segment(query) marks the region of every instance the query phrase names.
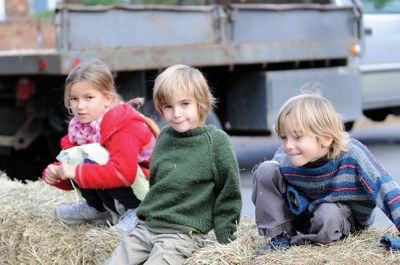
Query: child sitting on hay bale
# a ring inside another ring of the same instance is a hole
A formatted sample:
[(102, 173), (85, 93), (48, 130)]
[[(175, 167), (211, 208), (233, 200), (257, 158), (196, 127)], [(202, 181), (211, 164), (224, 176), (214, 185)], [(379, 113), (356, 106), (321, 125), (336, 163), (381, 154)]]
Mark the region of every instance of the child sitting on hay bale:
[(326, 99), (317, 95), (307, 94), (293, 97), (282, 106), (277, 119), (275, 129), (278, 135), (282, 140), (282, 147), (278, 149), (272, 161), (263, 162), (254, 170), (254, 177), (252, 199), (255, 205), (256, 221), (260, 235), (272, 237), (271, 241), (258, 249), (255, 254), (261, 255), (272, 250), (284, 249), (292, 245), (310, 241), (324, 244), (339, 240), (353, 232), (358, 228), (367, 228), (373, 221), (373, 210), (377, 205), (394, 222), (398, 230), (400, 229), (400, 190), (398, 185), (393, 179), (381, 166), (365, 146), (358, 141), (349, 137), (343, 128), (343, 123), (330, 102)]
[(133, 227), (136, 216), (136, 209), (145, 195), (145, 187), (137, 192), (131, 187), (141, 176), (144, 181), (144, 175), (148, 170), (149, 159), (155, 144), (155, 136), (158, 128), (148, 119), (135, 110), (128, 103), (123, 103), (121, 98), (116, 91), (112, 74), (106, 65), (98, 60), (92, 62), (78, 65), (71, 71), (66, 80), (64, 98), (65, 106), (73, 116), (69, 124), (68, 133), (61, 141), (61, 146), (63, 150), (58, 157), (61, 162), (54, 163), (47, 166), (43, 173), (43, 180), (47, 183), (61, 189), (70, 190), (76, 185), (85, 201), (73, 204), (61, 204), (56, 209), (56, 216), (63, 222), (67, 224), (78, 224), (87, 222), (104, 223), (110, 219), (116, 224), (113, 228), (128, 233)]
[(107, 264), (167, 264), (182, 264), (197, 249), (204, 245), (205, 236), (210, 230), (214, 229), (217, 241), (226, 244), (235, 238), (235, 233), (239, 222), (242, 202), (239, 185), (239, 169), (233, 148), (227, 135), (212, 125), (203, 125), (206, 117), (213, 104), (214, 100), (204, 76), (196, 69), (183, 65), (176, 65), (168, 68), (156, 78), (153, 96), (154, 102), (163, 119), (169, 125), (162, 130), (158, 139), (152, 158), (150, 168), (150, 189), (137, 211), (139, 221), (136, 228), (128, 236), (124, 237), (113, 253)]

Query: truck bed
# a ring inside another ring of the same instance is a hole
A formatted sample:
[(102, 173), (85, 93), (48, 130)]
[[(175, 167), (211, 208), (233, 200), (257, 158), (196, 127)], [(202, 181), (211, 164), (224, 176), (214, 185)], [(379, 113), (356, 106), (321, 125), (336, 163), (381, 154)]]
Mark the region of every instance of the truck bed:
[[(349, 47), (359, 41), (357, 27), (350, 27), (346, 24), (353, 23), (358, 18), (352, 6), (341, 6), (310, 4), (293, 4), (279, 5), (257, 4), (232, 4), (227, 7), (217, 5), (201, 6), (125, 5), (87, 7), (70, 5), (62, 6), (58, 9), (55, 19), (57, 45), (55, 49), (0, 52), (0, 74), (67, 74), (77, 61), (84, 61), (100, 58), (108, 64), (113, 71), (126, 71), (158, 69), (177, 63), (183, 63), (196, 66), (229, 66), (251, 64), (262, 64), (267, 65), (285, 62), (296, 64), (300, 62), (324, 60), (326, 64), (349, 57)], [(331, 21), (344, 24), (332, 28)]]

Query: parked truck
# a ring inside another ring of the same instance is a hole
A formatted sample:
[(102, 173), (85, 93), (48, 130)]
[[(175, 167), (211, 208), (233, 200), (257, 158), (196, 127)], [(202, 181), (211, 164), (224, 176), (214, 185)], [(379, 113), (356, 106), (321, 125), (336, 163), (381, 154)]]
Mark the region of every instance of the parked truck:
[(360, 66), (361, 80), (361, 84), (363, 95), (363, 110), (365, 115), (371, 119), (377, 121), (381, 121), (385, 119), (388, 114), (400, 114), (400, 51), (399, 47), (400, 39), (400, 0), (371, 1), (363, 0), (363, 15), (365, 52), (361, 59)]
[[(288, 98), (305, 90), (312, 90), (330, 99), (349, 125), (361, 116), (363, 109), (359, 59), (363, 46), (363, 30), (361, 8), (356, 0), (300, 1), (271, 1), (267, 4), (255, 3), (193, 6), (141, 5), (86, 6), (68, 5), (59, 6), (53, 21), (55, 46), (42, 49), (43, 41), (48, 37), (40, 30), (46, 27), (36, 26), (37, 48), (0, 51), (0, 149), (3, 154), (1, 167), (28, 171), (14, 175), (38, 174), (37, 170), (58, 152), (57, 144), (60, 134), (65, 133), (67, 116), (63, 103), (63, 85), (67, 74), (77, 64), (98, 58), (104, 61), (114, 73), (119, 92), (126, 98), (144, 96), (148, 103), (141, 111), (157, 119), (151, 100), (153, 81), (160, 70), (173, 64), (182, 63), (197, 67), (205, 74), (218, 100), (218, 106), (211, 114), (208, 121), (220, 126), (230, 134), (250, 135), (271, 134), (274, 119), (282, 103)], [(23, 158), (24, 150), (35, 149)], [(30, 169), (28, 163), (37, 165), (36, 169)]]

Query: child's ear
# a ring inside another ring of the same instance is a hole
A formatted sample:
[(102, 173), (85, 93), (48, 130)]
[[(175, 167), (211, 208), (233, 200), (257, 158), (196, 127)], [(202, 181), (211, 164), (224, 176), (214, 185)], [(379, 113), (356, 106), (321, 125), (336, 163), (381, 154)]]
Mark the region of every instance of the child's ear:
[(323, 135), (325, 136), (320, 136), (319, 139), (320, 142), (323, 147), (328, 147), (332, 144), (333, 140), (333, 136), (329, 135)]
[(106, 103), (107, 107), (111, 105), (114, 101), (115, 96), (111, 93), (106, 93), (105, 96), (106, 100)]

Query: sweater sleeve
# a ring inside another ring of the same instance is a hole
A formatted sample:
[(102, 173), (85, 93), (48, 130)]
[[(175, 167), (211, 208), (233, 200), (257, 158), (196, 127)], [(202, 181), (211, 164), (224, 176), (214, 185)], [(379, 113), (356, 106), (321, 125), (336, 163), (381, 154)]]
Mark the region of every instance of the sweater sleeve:
[(235, 239), (235, 233), (239, 224), (242, 204), (239, 181), (239, 169), (235, 153), (228, 137), (224, 132), (219, 131), (214, 138), (213, 144), (216, 182), (216, 199), (214, 211), (214, 230), (218, 242), (224, 244)]
[(150, 141), (150, 138), (153, 137), (151, 131), (140, 122), (132, 122), (131, 125), (124, 128), (114, 133), (107, 144), (106, 147), (109, 152), (109, 160), (105, 165), (91, 164), (84, 163), (77, 166), (75, 179), (79, 187), (86, 188), (105, 188), (124, 187), (132, 185), (136, 177), (138, 164), (138, 156), (141, 146)]
[(395, 181), (391, 175), (387, 173), (375, 158), (365, 146), (356, 140), (352, 140), (357, 151), (353, 153), (356, 158), (357, 156), (357, 169), (359, 173), (363, 187), (367, 192), (371, 200), (373, 200), (376, 204), (391, 220), (395, 224), (397, 229), (400, 231), (400, 191), (399, 186)]

